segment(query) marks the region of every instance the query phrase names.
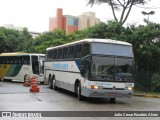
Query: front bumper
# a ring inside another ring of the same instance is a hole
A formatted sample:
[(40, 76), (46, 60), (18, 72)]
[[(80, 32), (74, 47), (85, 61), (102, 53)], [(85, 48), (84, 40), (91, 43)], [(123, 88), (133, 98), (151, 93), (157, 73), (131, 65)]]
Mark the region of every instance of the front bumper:
[(82, 91), (82, 95), (86, 96), (87, 97), (92, 97), (107, 98), (124, 98), (122, 97), (126, 98), (130, 98), (132, 96), (133, 92), (133, 90), (109, 90), (101, 89), (103, 90), (99, 89), (90, 89), (86, 88), (89, 89), (84, 91), (87, 92), (88, 90), (88, 94), (85, 93), (84, 95)]

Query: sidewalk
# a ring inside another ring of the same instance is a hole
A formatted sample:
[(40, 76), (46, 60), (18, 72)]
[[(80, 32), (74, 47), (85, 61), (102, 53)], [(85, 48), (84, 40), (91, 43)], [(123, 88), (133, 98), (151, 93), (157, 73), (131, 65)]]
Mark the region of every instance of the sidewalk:
[(136, 92), (132, 94), (134, 95), (133, 96), (143, 97), (156, 98), (160, 98), (160, 95), (148, 93), (140, 93)]

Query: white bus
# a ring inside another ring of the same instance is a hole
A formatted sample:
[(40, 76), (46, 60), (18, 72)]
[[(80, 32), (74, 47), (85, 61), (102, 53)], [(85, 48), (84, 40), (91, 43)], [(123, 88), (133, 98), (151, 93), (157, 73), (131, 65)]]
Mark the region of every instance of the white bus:
[(43, 83), (44, 81), (44, 68), (45, 54), (39, 54), (21, 53), (4, 53), (0, 54), (0, 79), (6, 81), (15, 81), (24, 82), (26, 75), (29, 75), (30, 77), (35, 76), (37, 77), (37, 81)]
[(118, 41), (107, 39), (85, 39), (82, 40), (62, 45), (55, 47), (51, 47), (46, 49), (46, 60), (44, 64), (44, 71), (45, 81), (48, 82), (50, 88), (56, 89), (61, 88), (74, 92), (78, 95), (78, 99), (81, 100), (83, 96), (88, 97), (101, 97), (110, 98), (111, 101), (115, 101), (118, 97), (131, 97), (133, 92), (134, 82), (134, 58), (132, 49), (132, 45), (126, 42)]

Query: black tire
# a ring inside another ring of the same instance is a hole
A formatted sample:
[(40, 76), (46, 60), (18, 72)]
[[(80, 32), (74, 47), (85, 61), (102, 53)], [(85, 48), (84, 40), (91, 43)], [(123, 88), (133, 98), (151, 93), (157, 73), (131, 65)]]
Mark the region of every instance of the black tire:
[(24, 82), (25, 84), (26, 75), (24, 77)]
[(116, 103), (116, 98), (110, 98), (110, 103)]
[(52, 89), (53, 89), (53, 86), (51, 76), (49, 76), (48, 85), (49, 83), (49, 88)]
[(44, 81), (39, 83), (42, 85), (44, 85)]
[(7, 82), (7, 79), (3, 79), (4, 82)]
[(82, 99), (81, 90), (81, 84), (79, 82), (79, 85), (77, 87), (77, 96), (79, 101), (83, 100)]
[(27, 74), (28, 75), (27, 73), (24, 77), (24, 84), (25, 82)]

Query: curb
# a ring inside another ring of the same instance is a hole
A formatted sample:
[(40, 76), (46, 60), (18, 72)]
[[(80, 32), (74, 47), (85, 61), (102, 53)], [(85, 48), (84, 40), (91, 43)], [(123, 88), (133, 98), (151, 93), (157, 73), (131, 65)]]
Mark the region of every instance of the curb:
[(156, 98), (160, 98), (160, 96), (158, 95), (149, 95), (145, 94), (147, 95), (143, 94), (133, 94), (133, 96), (143, 97)]

